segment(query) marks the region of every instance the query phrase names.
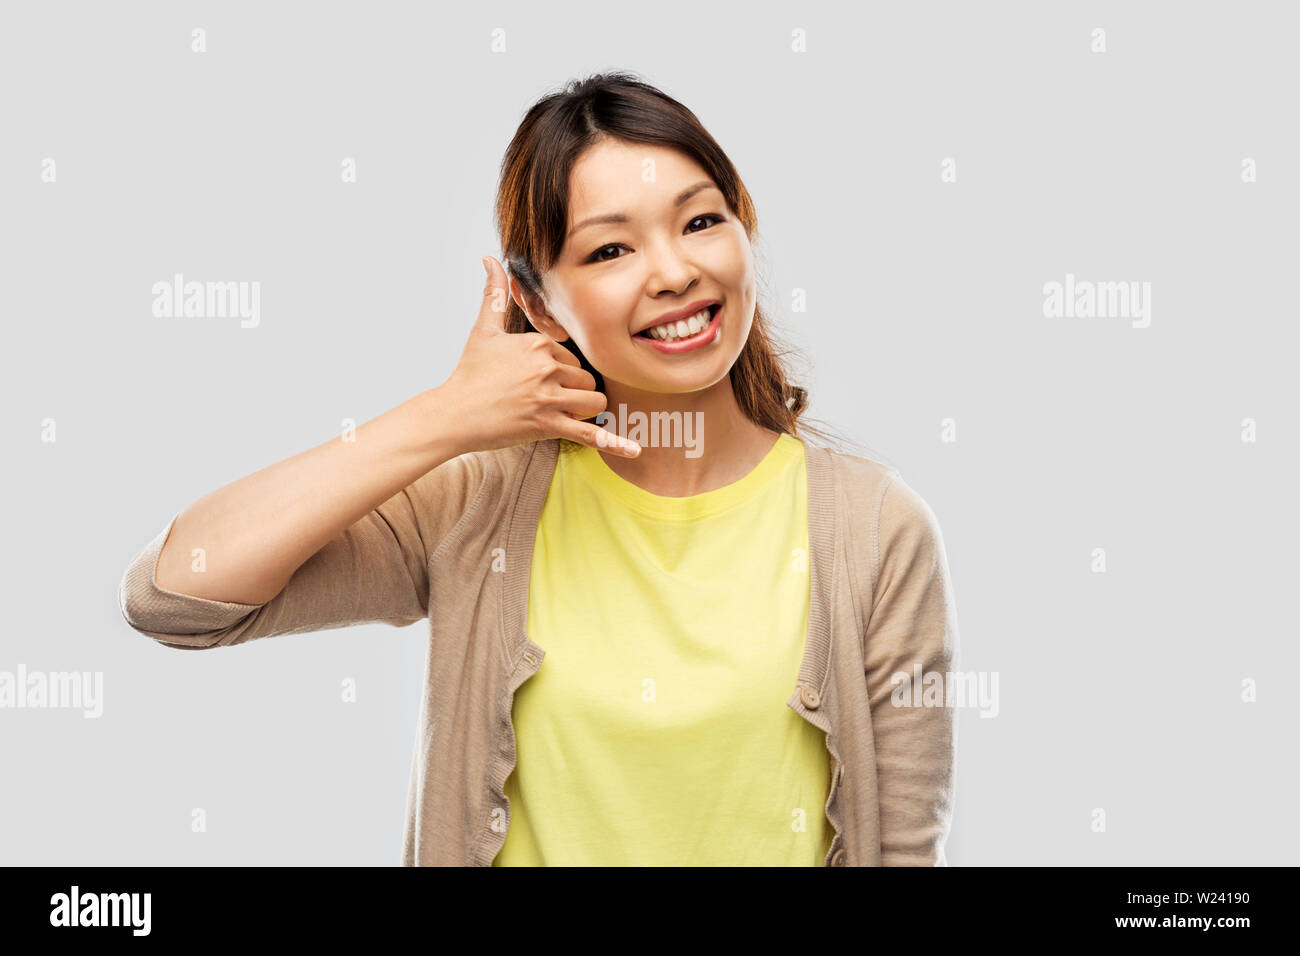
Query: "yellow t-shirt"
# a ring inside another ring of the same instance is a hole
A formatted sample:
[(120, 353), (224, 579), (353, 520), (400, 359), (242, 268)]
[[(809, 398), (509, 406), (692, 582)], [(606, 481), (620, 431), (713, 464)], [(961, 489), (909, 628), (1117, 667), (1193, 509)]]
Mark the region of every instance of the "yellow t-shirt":
[(824, 734), (789, 708), (806, 641), (809, 605), (807, 498), (804, 445), (784, 433), (753, 471), (730, 485), (683, 499), (655, 495), (618, 476), (593, 448), (563, 445), (539, 522), (530, 572), (527, 635), (546, 652), (541, 668), (516, 691), (513, 706), (518, 761), (504, 788), (511, 805), (511, 828), (493, 865), (772, 865), (822, 865), (833, 833), (825, 815), (831, 765)]

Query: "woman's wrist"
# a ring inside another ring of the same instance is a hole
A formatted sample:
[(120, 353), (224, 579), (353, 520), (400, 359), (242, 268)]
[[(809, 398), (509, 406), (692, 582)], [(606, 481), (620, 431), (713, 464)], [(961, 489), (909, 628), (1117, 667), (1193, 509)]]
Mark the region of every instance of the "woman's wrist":
[(431, 462), (429, 470), (451, 459), (472, 450), (472, 445), (463, 429), (465, 422), (451, 396), (442, 385), (418, 394), (410, 402), (413, 417), (411, 434), (416, 437), (416, 453)]

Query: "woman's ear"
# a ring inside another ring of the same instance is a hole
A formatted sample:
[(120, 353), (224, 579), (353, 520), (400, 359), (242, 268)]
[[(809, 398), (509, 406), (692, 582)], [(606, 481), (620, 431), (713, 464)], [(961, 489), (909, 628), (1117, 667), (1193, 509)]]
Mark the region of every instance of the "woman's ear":
[(540, 296), (525, 289), (514, 275), (508, 276), (510, 295), (517, 305), (523, 310), (534, 329), (558, 342), (563, 342), (568, 338), (568, 334), (550, 315), (543, 300)]

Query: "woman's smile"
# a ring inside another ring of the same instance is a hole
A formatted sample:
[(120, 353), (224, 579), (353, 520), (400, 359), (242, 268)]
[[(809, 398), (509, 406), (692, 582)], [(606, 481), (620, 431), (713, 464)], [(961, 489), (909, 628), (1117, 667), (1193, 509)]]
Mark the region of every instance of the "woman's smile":
[[(678, 320), (675, 324), (659, 325), (635, 334), (633, 338), (664, 354), (678, 354), (702, 348), (721, 340), (722, 304), (707, 307), (707, 321), (703, 311), (692, 319)], [(692, 324), (698, 325), (704, 323), (696, 330), (692, 332)]]

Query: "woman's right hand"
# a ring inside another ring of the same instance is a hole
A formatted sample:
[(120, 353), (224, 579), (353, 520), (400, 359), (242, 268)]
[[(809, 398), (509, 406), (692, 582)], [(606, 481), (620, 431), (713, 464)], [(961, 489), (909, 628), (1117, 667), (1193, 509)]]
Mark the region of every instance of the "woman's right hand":
[(633, 457), (640, 453), (639, 445), (587, 420), (607, 409), (607, 396), (597, 391), (595, 379), (569, 350), (540, 332), (507, 333), (503, 322), (509, 299), (508, 282), (504, 268), (491, 256), (482, 260), (488, 273), (481, 307), (456, 368), (444, 384), (438, 388), (440, 412), (456, 416), (451, 428), (462, 437), (457, 445), (464, 452), (502, 448), (561, 436), (587, 446)]

